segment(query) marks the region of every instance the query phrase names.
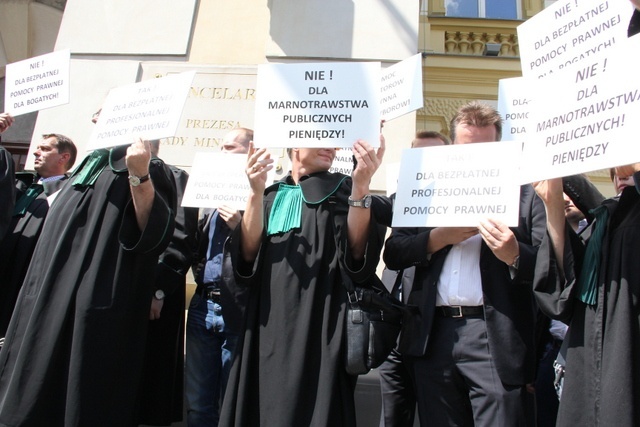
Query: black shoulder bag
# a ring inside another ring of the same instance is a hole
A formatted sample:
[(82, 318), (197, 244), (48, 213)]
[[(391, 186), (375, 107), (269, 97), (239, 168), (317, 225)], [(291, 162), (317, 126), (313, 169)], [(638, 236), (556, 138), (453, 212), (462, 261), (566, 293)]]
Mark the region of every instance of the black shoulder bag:
[[(348, 299), (347, 310), (345, 318), (344, 343), (345, 369), (349, 374), (356, 375), (366, 374), (370, 370), (379, 366), (384, 362), (395, 346), (401, 329), (403, 315), (406, 306), (400, 301), (391, 295), (377, 275), (372, 274), (366, 283), (355, 285), (347, 274), (339, 255), (338, 267), (340, 271), (342, 282), (346, 290)], [(333, 231), (337, 249), (339, 254), (339, 241), (333, 208), (329, 202), (333, 224)]]
[(347, 291), (348, 301), (345, 323), (345, 368), (348, 373), (354, 375), (366, 374), (369, 370), (380, 366), (386, 359), (396, 344), (401, 327), (403, 314), (404, 304), (391, 295), (374, 273), (366, 284), (356, 286), (340, 266), (342, 281)]

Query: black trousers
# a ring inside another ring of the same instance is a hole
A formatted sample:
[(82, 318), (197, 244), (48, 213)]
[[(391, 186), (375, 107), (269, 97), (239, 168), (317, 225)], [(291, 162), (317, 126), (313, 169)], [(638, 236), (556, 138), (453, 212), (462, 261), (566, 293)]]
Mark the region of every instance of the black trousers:
[(427, 350), (427, 354), (422, 357), (405, 357), (405, 362), (409, 363), (414, 376), (420, 422), (421, 426), (473, 426), (480, 427), (525, 426), (524, 405), (526, 393), (524, 385), (507, 385), (502, 383), (498, 376), (489, 348), (485, 320), (480, 317), (450, 318), (436, 315)]
[(412, 377), (408, 366), (404, 363), (400, 354), (394, 349), (384, 362), (378, 369), (382, 399), (381, 427), (413, 427), (416, 408), (416, 397)]

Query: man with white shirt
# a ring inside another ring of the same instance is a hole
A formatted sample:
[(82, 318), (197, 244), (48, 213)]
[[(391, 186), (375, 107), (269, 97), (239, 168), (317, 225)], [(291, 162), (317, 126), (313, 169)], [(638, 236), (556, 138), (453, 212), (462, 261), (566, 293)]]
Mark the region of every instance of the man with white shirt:
[[(394, 230), (385, 247), (384, 260), (389, 268), (398, 269), (416, 266), (416, 276), (408, 303), (418, 308), (412, 320), (404, 324), (399, 349), (414, 376), (421, 425), (494, 426), (515, 426), (524, 424), (525, 384), (533, 382), (535, 361), (534, 342), (535, 311), (532, 294), (532, 283), (537, 250), (545, 230), (545, 216), (543, 204), (536, 196), (532, 186), (521, 186), (519, 225), (511, 229), (498, 220), (486, 219), (476, 227), (420, 228), (399, 228)], [(460, 108), (450, 124), (453, 144), (499, 141), (501, 136), (502, 121), (497, 111), (488, 105), (472, 102)]]
[(10, 225), (6, 235), (0, 244), (0, 338), (4, 337), (11, 317), (20, 288), (30, 262), (35, 245), (39, 237), (50, 205), (67, 179), (67, 172), (75, 162), (77, 150), (72, 140), (62, 134), (45, 134), (34, 150), (34, 165), (35, 175), (29, 172), (17, 174), (16, 185), (16, 201)]

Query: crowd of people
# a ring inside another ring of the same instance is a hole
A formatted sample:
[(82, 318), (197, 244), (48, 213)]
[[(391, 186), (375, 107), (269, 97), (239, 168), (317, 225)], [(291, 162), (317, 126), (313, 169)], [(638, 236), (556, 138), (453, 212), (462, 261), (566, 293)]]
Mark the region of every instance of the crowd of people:
[[(245, 210), (183, 208), (180, 203), (188, 174), (160, 160), (159, 142), (139, 139), (115, 148), (94, 150), (73, 169), (78, 151), (70, 138), (56, 133), (44, 134), (34, 150), (34, 172), (15, 172), (11, 155), (0, 146), (0, 426), (103, 426), (168, 425), (182, 419), (185, 401), (188, 426), (356, 426), (354, 395), (357, 377), (345, 371), (345, 320), (348, 298), (343, 279), (365, 285), (376, 272), (381, 256), (386, 266), (382, 278), (390, 293), (409, 307), (395, 348), (380, 368), (382, 410), (380, 426), (412, 426), (417, 410), (420, 426), (558, 426), (640, 425), (640, 376), (635, 371), (640, 355), (640, 274), (633, 249), (640, 240), (640, 162), (610, 170), (617, 196), (605, 199), (583, 175), (560, 178), (520, 186), (518, 226), (487, 218), (474, 227), (394, 228), (385, 242), (386, 228), (390, 227), (394, 197), (373, 195), (369, 184), (383, 161), (386, 141), (381, 134), (379, 149), (360, 139), (353, 144), (353, 174), (330, 173), (336, 148), (288, 148), (292, 168), (284, 179), (272, 184), (266, 180), (275, 163), (266, 149), (253, 147), (251, 129), (237, 128), (223, 137), (222, 152), (246, 154), (245, 171), (250, 187)], [(436, 132), (417, 132), (412, 148), (500, 141), (502, 128), (501, 114), (489, 105), (473, 102), (461, 106), (450, 122), (450, 138)], [(185, 319), (185, 285), (189, 268), (197, 285)], [(12, 126), (15, 119), (6, 113), (0, 114), (0, 134)], [(635, 11), (629, 34), (639, 30), (640, 12)]]

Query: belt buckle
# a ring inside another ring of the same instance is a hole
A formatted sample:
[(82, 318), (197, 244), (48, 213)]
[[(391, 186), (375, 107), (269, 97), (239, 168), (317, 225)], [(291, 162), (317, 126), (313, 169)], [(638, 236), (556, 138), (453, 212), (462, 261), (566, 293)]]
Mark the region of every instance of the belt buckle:
[(462, 310), (462, 306), (451, 306), (451, 308), (458, 311), (458, 313), (456, 314), (454, 314), (450, 317), (457, 318), (462, 318), (463, 316)]

